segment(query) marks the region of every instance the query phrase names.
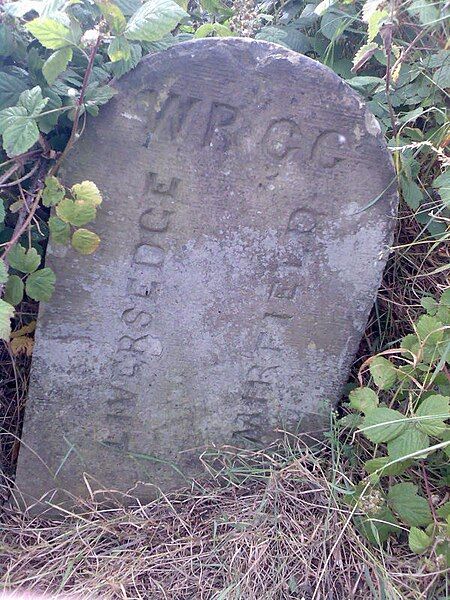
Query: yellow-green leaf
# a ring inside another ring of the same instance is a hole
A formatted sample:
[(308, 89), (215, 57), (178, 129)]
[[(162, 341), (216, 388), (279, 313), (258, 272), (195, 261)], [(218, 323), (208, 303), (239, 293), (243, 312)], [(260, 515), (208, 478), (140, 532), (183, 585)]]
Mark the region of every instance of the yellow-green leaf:
[(385, 407), (379, 407), (367, 413), (360, 429), (368, 439), (375, 443), (380, 443), (387, 442), (397, 437), (403, 432), (406, 426), (405, 420), (406, 418), (403, 414), (395, 410)]
[(72, 239), (72, 245), (76, 250), (82, 254), (87, 255), (92, 253), (99, 247), (100, 239), (95, 233), (85, 229), (79, 229), (74, 232)]
[(100, 205), (102, 201), (102, 197), (96, 185), (91, 181), (86, 180), (79, 184), (75, 184), (71, 189), (71, 191), (76, 200), (84, 201), (90, 203), (94, 206)]
[(56, 207), (56, 213), (62, 220), (75, 226), (81, 226), (95, 219), (96, 215), (96, 208), (92, 203), (81, 200), (74, 201), (67, 198), (64, 198)]
[(350, 406), (355, 409), (365, 413), (369, 412), (378, 406), (379, 400), (377, 394), (371, 389), (367, 387), (363, 387), (352, 390), (349, 395)]
[(423, 552), (431, 545), (432, 539), (426, 532), (416, 527), (412, 527), (409, 533), (408, 540), (409, 546), (412, 552), (419, 554)]
[(381, 356), (377, 356), (370, 364), (370, 372), (376, 385), (382, 390), (390, 389), (395, 383), (397, 379), (397, 373), (395, 367), (385, 358)]
[(59, 75), (65, 71), (69, 62), (72, 60), (73, 53), (71, 48), (67, 46), (58, 50), (51, 54), (42, 67), (42, 72), (48, 84), (52, 85)]
[(25, 24), (26, 29), (46, 48), (56, 50), (71, 45), (70, 30), (59, 22), (54, 19), (47, 17), (39, 17)]
[(48, 176), (45, 180), (45, 185), (42, 196), (42, 201), (43, 205), (47, 207), (54, 206), (60, 202), (64, 198), (65, 192), (65, 188), (60, 183), (56, 177), (52, 176)]
[(70, 238), (70, 224), (57, 217), (51, 216), (49, 220), (49, 228), (51, 237), (51, 241), (58, 244), (67, 244)]
[(10, 321), (14, 315), (14, 307), (4, 300), (0, 300), (0, 339), (9, 340), (10, 335), (11, 331), (11, 326)]

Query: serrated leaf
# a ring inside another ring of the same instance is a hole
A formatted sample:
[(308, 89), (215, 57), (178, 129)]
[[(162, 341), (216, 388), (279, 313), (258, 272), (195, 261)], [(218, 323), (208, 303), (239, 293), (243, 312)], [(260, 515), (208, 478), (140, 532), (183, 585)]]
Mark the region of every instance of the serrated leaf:
[(397, 379), (396, 369), (389, 360), (381, 356), (377, 356), (370, 364), (370, 372), (376, 385), (382, 390), (390, 389), (395, 383)]
[(109, 25), (112, 33), (116, 35), (122, 33), (125, 28), (126, 24), (126, 20), (124, 15), (119, 7), (115, 4), (109, 0), (95, 0), (95, 2), (100, 9), (106, 21)]
[(430, 445), (430, 441), (427, 434), (413, 427), (409, 427), (396, 438), (388, 442), (387, 447), (388, 453), (391, 460), (406, 458), (411, 454), (427, 449)]
[(127, 25), (124, 34), (127, 39), (132, 40), (152, 42), (160, 39), (166, 34), (173, 30), (182, 19), (189, 16), (177, 3), (172, 0), (149, 0), (132, 16)]
[(48, 102), (48, 98), (43, 98), (42, 93), (40, 86), (36, 86), (33, 88), (25, 91), (20, 94), (18, 105), (23, 106), (26, 110), (28, 115), (32, 117), (37, 117), (42, 111)]
[(25, 24), (25, 28), (46, 48), (56, 50), (72, 44), (70, 30), (59, 22), (54, 19), (47, 17), (39, 17)]
[(199, 27), (194, 34), (194, 38), (204, 38), (210, 36), (212, 33), (218, 37), (226, 37), (234, 35), (232, 31), (226, 26), (219, 23), (205, 23)]
[(416, 182), (405, 177), (401, 177), (401, 189), (403, 198), (409, 207), (413, 210), (417, 210), (421, 204), (423, 200), (423, 194)]
[(15, 275), (10, 275), (6, 283), (4, 293), (4, 300), (10, 304), (14, 306), (19, 305), (23, 298), (24, 289), (24, 285), (22, 280), (19, 276)]
[[(439, 436), (445, 431), (446, 427), (444, 421), (450, 418), (450, 401), (449, 397), (436, 394), (437, 395), (432, 395), (424, 399), (416, 411), (416, 416), (420, 418), (417, 422), (418, 429), (427, 434), (433, 436)], [(435, 417), (437, 418), (428, 419), (425, 417)]]
[(96, 215), (96, 208), (91, 203), (83, 201), (75, 201), (65, 198), (56, 206), (56, 213), (59, 218), (66, 222), (78, 227), (83, 225), (95, 219)]
[(25, 354), (27, 356), (31, 356), (33, 351), (34, 345), (34, 341), (31, 337), (27, 336), (20, 336), (11, 340), (11, 348), (13, 355), (17, 356), (21, 354)]
[(72, 239), (72, 244), (73, 248), (82, 254), (87, 255), (92, 253), (99, 247), (100, 239), (95, 233), (85, 229), (79, 229), (74, 232)]
[(11, 157), (19, 155), (30, 149), (37, 141), (39, 137), (39, 131), (35, 120), (27, 114), (25, 107), (20, 106), (6, 108), (0, 111), (0, 132), (3, 136), (3, 146), (7, 154)]
[(450, 501), (447, 501), (447, 502), (436, 510), (437, 514), (442, 518), (445, 520), (449, 518), (450, 516)]
[(85, 105), (88, 110), (90, 106), (95, 106), (95, 107), (106, 104), (112, 97), (118, 93), (117, 90), (108, 85), (98, 86), (96, 82), (95, 84), (88, 86), (85, 96)]
[(384, 505), (377, 514), (372, 516), (363, 518), (359, 517), (355, 520), (359, 530), (373, 545), (379, 545), (386, 541), (391, 533), (398, 534), (401, 532), (401, 528), (397, 526), (397, 520), (390, 510)]
[(130, 45), (128, 41), (125, 37), (121, 36), (116, 36), (111, 42), (108, 49), (108, 56), (112, 62), (116, 62), (120, 60), (129, 60), (131, 56), (131, 50)]
[(443, 339), (444, 332), (443, 331), (444, 324), (438, 319), (429, 315), (423, 315), (416, 321), (415, 328), (418, 336), (422, 342), (426, 340), (426, 343), (434, 346)]
[(22, 92), (27, 88), (27, 82), (23, 79), (0, 71), (0, 110), (10, 106), (16, 105)]
[(413, 553), (419, 554), (425, 551), (429, 547), (432, 542), (432, 538), (424, 531), (416, 527), (412, 527), (409, 533), (408, 538), (408, 543), (410, 548)]
[(352, 390), (349, 395), (349, 401), (351, 407), (364, 413), (368, 413), (379, 405), (379, 400), (377, 394), (371, 389), (367, 387), (362, 387), (357, 389)]
[(48, 207), (57, 205), (64, 197), (65, 193), (65, 189), (55, 176), (48, 176), (45, 180), (45, 185), (42, 196), (42, 202), (44, 206)]
[(438, 304), (434, 298), (430, 296), (426, 296), (422, 298), (421, 298), (420, 302), (422, 307), (426, 310), (429, 315), (433, 316), (436, 314), (437, 310)]
[(50, 232), (51, 241), (58, 244), (68, 244), (70, 237), (70, 225), (66, 222), (55, 216), (51, 216), (48, 223)]
[(378, 48), (378, 44), (374, 42), (369, 43), (364, 45), (358, 50), (353, 59), (353, 67), (352, 71), (355, 72), (359, 70), (374, 54)]
[(313, 12), (319, 16), (321, 16), (333, 6), (337, 3), (337, 0), (321, 0), (321, 1), (315, 8)]
[(387, 10), (380, 10), (376, 9), (371, 15), (368, 21), (368, 37), (367, 41), (371, 43), (380, 31), (381, 26), (388, 16), (389, 14)]
[(37, 301), (49, 301), (53, 293), (56, 279), (54, 272), (48, 267), (36, 271), (28, 276), (27, 278), (25, 287), (27, 295), (31, 298)]
[(369, 460), (365, 462), (364, 467), (368, 474), (372, 474), (379, 471), (379, 477), (386, 476), (395, 476), (400, 474), (404, 472), (404, 470), (410, 466), (412, 461), (407, 460), (407, 461), (396, 462), (392, 464), (392, 458), (388, 456), (384, 457), (378, 457)]
[(398, 516), (407, 524), (415, 527), (426, 526), (432, 522), (432, 515), (427, 500), (417, 493), (418, 487), (411, 483), (399, 483), (390, 488), (388, 494), (388, 500), (391, 507)]
[(14, 307), (10, 304), (0, 299), (0, 339), (8, 341), (10, 336), (11, 330), (11, 325), (10, 321), (14, 315)]
[(8, 271), (7, 267), (5, 263), (1, 258), (0, 261), (0, 284), (4, 284), (7, 281), (8, 277)]
[(73, 56), (73, 52), (71, 48), (67, 46), (53, 52), (45, 62), (42, 68), (42, 72), (49, 85), (52, 85), (59, 75), (65, 71)]
[(399, 436), (404, 430), (406, 426), (405, 420), (406, 418), (403, 414), (395, 410), (385, 407), (378, 407), (367, 414), (360, 429), (369, 440), (375, 443), (380, 443), (387, 442)]
[(41, 258), (35, 248), (31, 248), (27, 250), (20, 244), (15, 244), (8, 253), (8, 262), (11, 267), (23, 273), (31, 273), (37, 269), (41, 262)]
[(102, 197), (98, 188), (92, 181), (87, 181), (87, 180), (75, 185), (71, 188), (71, 191), (76, 200), (84, 201), (93, 205), (94, 206), (100, 205), (102, 201)]
[(4, 224), (3, 223), (5, 219), (6, 213), (5, 207), (4, 200), (0, 198), (0, 224)]

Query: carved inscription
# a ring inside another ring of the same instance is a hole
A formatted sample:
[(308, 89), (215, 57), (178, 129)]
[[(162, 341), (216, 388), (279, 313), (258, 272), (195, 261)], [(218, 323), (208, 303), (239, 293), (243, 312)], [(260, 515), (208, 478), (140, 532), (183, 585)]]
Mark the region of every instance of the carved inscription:
[[(291, 240), (295, 236), (297, 252), (295, 261), (279, 265), (275, 273), (275, 280), (267, 289), (267, 306), (261, 320), (261, 329), (254, 342), (254, 346), (249, 356), (250, 361), (241, 393), (241, 399), (249, 411), (239, 413), (235, 422), (236, 429), (233, 435), (237, 440), (259, 441), (266, 426), (267, 413), (270, 403), (277, 403), (277, 375), (283, 361), (283, 346), (284, 330), (291, 322), (298, 310), (297, 304), (301, 291), (301, 270), (302, 262), (298, 255), (305, 252), (310, 243), (310, 235), (317, 227), (319, 215), (311, 209), (297, 208), (288, 216), (285, 233), (287, 238)], [(286, 265), (291, 268), (286, 271)]]
[(173, 212), (159, 203), (169, 198), (176, 198), (180, 180), (176, 178), (161, 179), (157, 173), (148, 172), (145, 179), (144, 196), (154, 205), (146, 207), (139, 218), (140, 241), (135, 247), (131, 261), (132, 271), (140, 277), (129, 277), (126, 284), (127, 306), (120, 316), (128, 332), (119, 339), (112, 367), (112, 383), (113, 394), (108, 402), (107, 425), (108, 433), (100, 442), (106, 445), (111, 446), (123, 451), (128, 451), (129, 436), (125, 431), (136, 406), (137, 394), (130, 390), (136, 377), (138, 381), (142, 369), (151, 365), (152, 359), (156, 359), (163, 354), (163, 344), (155, 330), (153, 308), (161, 283), (161, 270), (165, 259), (164, 234), (168, 231)]

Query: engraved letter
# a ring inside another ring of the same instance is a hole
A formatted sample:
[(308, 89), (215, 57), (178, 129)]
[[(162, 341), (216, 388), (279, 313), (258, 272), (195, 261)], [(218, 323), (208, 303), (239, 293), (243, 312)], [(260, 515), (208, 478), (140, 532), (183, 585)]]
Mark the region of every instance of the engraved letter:
[(211, 108), (203, 141), (203, 146), (213, 146), (225, 150), (229, 147), (230, 143), (229, 136), (225, 132), (221, 131), (222, 128), (227, 127), (235, 122), (237, 113), (237, 109), (229, 105), (216, 102), (212, 102)]
[(169, 224), (170, 216), (173, 212), (163, 209), (163, 210), (156, 208), (150, 208), (144, 212), (141, 216), (139, 220), (140, 225), (144, 230), (152, 232), (163, 232), (167, 231)]
[(143, 264), (151, 266), (159, 266), (163, 264), (164, 258), (164, 252), (163, 248), (154, 245), (146, 244), (142, 244), (136, 247), (135, 253), (133, 257), (133, 263), (138, 264)]

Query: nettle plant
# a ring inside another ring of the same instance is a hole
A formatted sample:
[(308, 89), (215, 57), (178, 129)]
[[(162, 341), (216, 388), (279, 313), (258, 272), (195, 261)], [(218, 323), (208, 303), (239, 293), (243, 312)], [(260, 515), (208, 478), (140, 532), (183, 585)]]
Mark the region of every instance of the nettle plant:
[(116, 0), (20, 0), (3, 4), (0, 10), (0, 289), (0, 339), (9, 340), (16, 306), (22, 301), (24, 294), (36, 301), (48, 301), (55, 286), (55, 275), (49, 267), (43, 267), (43, 253), (49, 234), (53, 243), (71, 244), (74, 249), (86, 255), (96, 250), (100, 242), (98, 235), (83, 226), (95, 220), (97, 208), (101, 202), (101, 195), (93, 182), (84, 181), (66, 190), (57, 177), (58, 170), (86, 125), (86, 115), (97, 116), (100, 107), (114, 97), (115, 91), (109, 83), (112, 78), (118, 78), (136, 66), (144, 54), (165, 48), (192, 36), (193, 26), (185, 26), (189, 33), (173, 32), (189, 16), (185, 9), (187, 3), (170, 0)]
[[(352, 412), (341, 420), (342, 425), (358, 428), (354, 437), (362, 435), (369, 444), (369, 451), (373, 456), (363, 464), (367, 475), (354, 489), (352, 500), (355, 509), (367, 514), (356, 517), (356, 522), (366, 537), (374, 543), (381, 544), (392, 534), (398, 535), (407, 528), (410, 548), (414, 553), (433, 552), (439, 568), (445, 568), (450, 559), (450, 501), (445, 502), (445, 486), (449, 484), (448, 463), (450, 456), (450, 427), (446, 422), (450, 416), (450, 374), (446, 365), (450, 354), (450, 288), (442, 294), (439, 303), (433, 297), (423, 297), (422, 305), (426, 311), (414, 325), (414, 332), (404, 337), (399, 349), (386, 351), (367, 360), (362, 366), (360, 372), (361, 387), (354, 389), (349, 395), (349, 407)], [(362, 386), (364, 374), (368, 369), (373, 386)], [(431, 494), (430, 473), (433, 478), (433, 488), (443, 493)], [(419, 491), (423, 485), (425, 496)]]

